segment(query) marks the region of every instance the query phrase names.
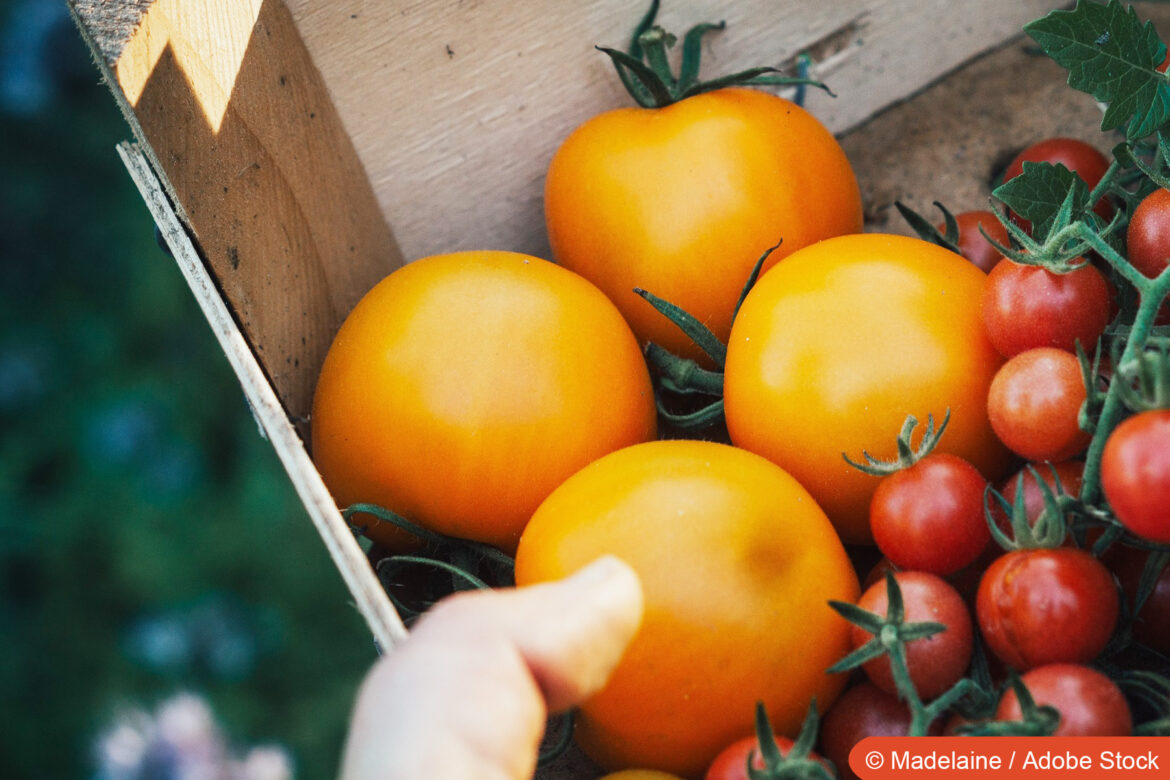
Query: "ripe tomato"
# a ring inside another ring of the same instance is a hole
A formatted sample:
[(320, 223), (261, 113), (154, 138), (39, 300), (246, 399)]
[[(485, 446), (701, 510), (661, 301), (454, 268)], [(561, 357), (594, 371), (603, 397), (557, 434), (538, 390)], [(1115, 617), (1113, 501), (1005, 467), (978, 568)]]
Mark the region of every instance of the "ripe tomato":
[(691, 97), (661, 109), (623, 108), (595, 116), (574, 131), (555, 154), (546, 179), (545, 214), (553, 254), (559, 263), (593, 281), (617, 304), (641, 341), (651, 340), (679, 354), (697, 358), (701, 353), (679, 330), (631, 290), (639, 286), (686, 309), (725, 340), (729, 333), (733, 308), (760, 254), (783, 238), (782, 246), (769, 257), (769, 266), (799, 248), (831, 236), (861, 231), (861, 200), (854, 174), (837, 141), (812, 115), (787, 100), (754, 89), (728, 88)]
[[(954, 215), (958, 228), (958, 245), (961, 255), (987, 274), (994, 266), (1004, 258), (984, 236), (980, 231), (980, 227), (992, 238), (1001, 245), (1010, 247), (1010, 238), (1006, 229), (993, 212), (986, 210), (965, 211)], [(945, 223), (936, 226), (940, 232), (945, 232)]]
[(1106, 442), (1101, 461), (1101, 483), (1105, 496), (1118, 519), (1136, 536), (1161, 544), (1170, 544), (1170, 409), (1144, 411), (1125, 420), (1111, 432)]
[(898, 568), (947, 575), (956, 572), (976, 560), (990, 541), (990, 535), (984, 514), (983, 499), (987, 483), (976, 468), (958, 456), (934, 452), (916, 463), (883, 479), (874, 493), (870, 508), (870, 524), (874, 539), (881, 552)]
[(1170, 264), (1170, 191), (1159, 188), (1144, 198), (1134, 211), (1127, 228), (1127, 258), (1134, 267), (1149, 278), (1154, 278)]
[(1041, 267), (1024, 265), (1005, 258), (993, 268), (988, 277), (982, 303), (984, 324), (990, 341), (1005, 357), (1011, 357), (1032, 348), (1051, 347), (1073, 352), (1078, 341), (1087, 352), (1091, 353), (1110, 320), (1111, 295), (1108, 283), (1094, 266), (1084, 263), (1070, 273), (1058, 274)]
[(1119, 608), (1117, 587), (1111, 574), (1100, 561), (1084, 550), (1064, 546), (1057, 549), (1025, 549), (1008, 552), (992, 563), (983, 576), (976, 598), (977, 619), (987, 646), (1006, 664), (1020, 671), (1051, 663), (1077, 663), (1092, 661), (1106, 645), (1117, 623)]
[[(312, 415), (313, 455), (327, 486), (340, 505), (374, 501), (436, 531), (513, 549), (529, 516), (554, 487), (585, 464), (608, 452), (656, 436), (656, 412), (647, 369), (634, 337), (614, 306), (589, 282), (544, 260), (506, 252), (469, 252), (426, 258), (406, 265), (375, 286), (349, 315), (328, 352), (316, 390)], [(386, 523), (369, 526), (368, 535), (387, 544), (402, 544), (402, 533)]]
[[(971, 619), (963, 599), (954, 588), (937, 576), (923, 572), (899, 572), (894, 575), (902, 594), (907, 622), (937, 622), (946, 625), (946, 630), (932, 636), (911, 641), (906, 646), (906, 661), (912, 682), (921, 697), (928, 700), (943, 693), (963, 677), (970, 663), (973, 647), (973, 632)], [(866, 663), (862, 667), (873, 684), (890, 694), (898, 694), (888, 657), (882, 656)], [(888, 612), (888, 597), (886, 584), (883, 580), (865, 591), (857, 605), (884, 618)], [(854, 649), (859, 648), (874, 637), (860, 626), (851, 626), (851, 642)]]
[[(737, 740), (720, 752), (708, 768), (703, 780), (748, 780), (747, 767), (749, 756), (755, 755), (752, 761), (753, 768), (761, 770), (765, 769), (765, 763), (759, 749), (757, 738), (753, 736)], [(787, 756), (794, 743), (792, 739), (783, 736), (773, 735), (782, 756)], [(824, 761), (813, 751), (807, 758), (816, 761)]]
[[(1076, 664), (1052, 664), (1033, 669), (1022, 676), (1021, 680), (1038, 706), (1048, 705), (1057, 709), (1062, 717), (1053, 736), (1129, 736), (1132, 731), (1132, 718), (1127, 701), (1117, 685), (1106, 676), (1089, 667)], [(1020, 720), (1022, 716), (1019, 701), (1014, 691), (1009, 688), (999, 703), (996, 713), (996, 720)]]
[[(1022, 150), (1011, 162), (1003, 174), (1005, 182), (1023, 173), (1023, 162), (1044, 162), (1061, 165), (1080, 176), (1085, 182), (1090, 190), (1098, 184), (1109, 167), (1109, 162), (1102, 152), (1089, 144), (1073, 138), (1055, 137), (1040, 141)], [(1094, 211), (1104, 219), (1109, 220), (1113, 212), (1111, 206), (1106, 198), (1102, 198), (1094, 207)], [(1030, 233), (1030, 223), (1013, 215), (1013, 220)]]
[[(1170, 191), (1159, 188), (1143, 199), (1132, 215), (1127, 230), (1127, 258), (1131, 264), (1147, 277), (1154, 278), (1170, 264)], [(1170, 301), (1163, 304), (1157, 316), (1156, 324), (1170, 324)]]
[(1042, 346), (1013, 356), (998, 372), (991, 384), (987, 400), (989, 417), (996, 434), (1011, 450), (1032, 461), (1059, 461), (1068, 459), (1085, 449), (1091, 437), (1079, 427), (1078, 413), (1087, 396), (1078, 360), (1071, 352)]
[(644, 623), (605, 689), (582, 705), (575, 736), (585, 752), (604, 767), (643, 766), (690, 776), (702, 774), (720, 750), (736, 739), (754, 734), (755, 702), (764, 702), (777, 734), (796, 735), (813, 695), (823, 708), (831, 704), (846, 680), (823, 672), (848, 650), (849, 625), (826, 604), (829, 599), (856, 600), (857, 577), (827, 518), (804, 489), (780, 468), (749, 452), (713, 442), (674, 440), (637, 445), (603, 457), (566, 481), (540, 506), (523, 534), (516, 557), (516, 580), (521, 585), (562, 577), (605, 553), (615, 554), (631, 565), (642, 579), (645, 601)]
[(725, 413), (732, 442), (768, 458), (796, 477), (823, 507), (846, 542), (870, 542), (869, 503), (879, 481), (846, 464), (842, 452), (857, 458), (864, 449), (879, 458), (895, 455), (895, 435), (909, 414), (941, 420), (949, 406), (952, 418), (938, 450), (963, 457), (989, 476), (998, 477), (1005, 467), (1006, 454), (989, 425), (986, 413), (986, 391), (1002, 360), (983, 334), (979, 305), (986, 276), (956, 254), (922, 240), (865, 233), (830, 239), (796, 252), (761, 277), (744, 302), (731, 333), (725, 371)]
[(881, 690), (868, 681), (846, 690), (824, 716), (821, 733), (821, 746), (824, 756), (835, 765), (842, 780), (857, 780), (857, 776), (849, 766), (848, 757), (853, 747), (864, 738), (874, 736), (906, 736), (911, 726), (911, 714), (906, 704), (893, 695)]

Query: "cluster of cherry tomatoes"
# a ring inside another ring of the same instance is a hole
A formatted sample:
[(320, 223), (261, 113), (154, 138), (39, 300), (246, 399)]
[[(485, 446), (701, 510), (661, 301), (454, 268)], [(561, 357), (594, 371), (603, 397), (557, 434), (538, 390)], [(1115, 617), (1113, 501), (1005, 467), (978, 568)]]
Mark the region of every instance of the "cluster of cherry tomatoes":
[[(562, 144), (547, 173), (545, 216), (556, 264), (511, 252), (467, 252), (419, 259), (384, 279), (352, 311), (331, 347), (317, 386), (312, 417), (313, 457), (339, 506), (368, 502), (390, 510), (347, 515), (383, 551), (417, 547), (416, 526), (432, 541), (452, 536), (514, 554), (517, 585), (562, 577), (606, 552), (625, 559), (642, 578), (647, 606), (644, 623), (606, 689), (581, 707), (576, 741), (606, 769), (644, 767), (719, 780), (745, 776), (749, 751), (773, 760), (777, 751), (752, 739), (757, 702), (778, 735), (797, 735), (814, 700), (824, 716), (819, 748), (846, 775), (848, 749), (866, 735), (979, 725), (999, 717), (1076, 733), (1129, 733), (1131, 712), (1115, 682), (1086, 665), (1103, 654), (1123, 613), (1113, 574), (1135, 595), (1148, 551), (1117, 544), (1111, 558), (1091, 555), (1082, 534), (1065, 531), (1063, 507), (1082, 496), (1086, 366), (1073, 350), (1094, 348), (1116, 311), (1109, 282), (1090, 261), (1054, 270), (1003, 259), (972, 225), (980, 225), (1003, 247), (1011, 242), (994, 215), (958, 215), (960, 255), (924, 240), (861, 233), (861, 203), (853, 172), (832, 135), (798, 105), (757, 90), (697, 81), (697, 36), (688, 35), (679, 75), (665, 65), (672, 39), (653, 25), (653, 8), (627, 53), (608, 51), (641, 108), (618, 109), (587, 121)], [(1148, 411), (1120, 424), (1096, 465), (1110, 510), (1138, 539), (1170, 543), (1170, 412)], [(1169, 653), (1170, 579), (1163, 572), (1137, 620), (1124, 619), (1143, 643)], [(1130, 222), (1131, 253), (1147, 252), (1153, 276), (1170, 249), (1170, 202), (1146, 220), (1138, 208)], [(845, 545), (874, 543), (887, 558), (863, 593)], [(681, 439), (678, 424), (726, 422), (703, 440)], [(1101, 170), (1040, 150), (1089, 180), (1109, 166), (1088, 146)], [(926, 436), (892, 435), (912, 415), (931, 419)], [(1005, 668), (1022, 673), (1025, 686), (998, 696)], [(711, 402), (691, 416), (670, 411), (679, 397)], [(847, 688), (843, 656), (864, 669), (865, 682)], [(821, 767), (807, 730), (795, 758)], [(1013, 455), (1029, 463), (996, 491)], [(772, 78), (758, 69), (741, 75), (745, 85)], [(992, 535), (1022, 548), (995, 554)], [(842, 454), (867, 462), (859, 471)], [(776, 736), (781, 754), (794, 744)], [(876, 633), (896, 640), (879, 648)]]

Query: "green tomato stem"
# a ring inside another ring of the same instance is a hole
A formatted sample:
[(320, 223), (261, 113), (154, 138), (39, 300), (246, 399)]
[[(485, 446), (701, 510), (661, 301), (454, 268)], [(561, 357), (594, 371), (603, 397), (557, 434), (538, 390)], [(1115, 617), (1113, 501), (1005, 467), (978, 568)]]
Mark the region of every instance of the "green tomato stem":
[[(1117, 368), (1131, 361), (1145, 346), (1162, 302), (1170, 292), (1170, 266), (1154, 279), (1149, 279), (1128, 262), (1095, 232), (1080, 222), (1074, 226), (1078, 238), (1086, 242), (1138, 291), (1139, 305)], [(1122, 399), (1121, 380), (1117, 377), (1108, 388), (1091, 442), (1087, 452), (1080, 498), (1086, 504), (1094, 504), (1100, 497), (1100, 477), (1101, 459), (1106, 441), (1123, 416), (1125, 409)]]

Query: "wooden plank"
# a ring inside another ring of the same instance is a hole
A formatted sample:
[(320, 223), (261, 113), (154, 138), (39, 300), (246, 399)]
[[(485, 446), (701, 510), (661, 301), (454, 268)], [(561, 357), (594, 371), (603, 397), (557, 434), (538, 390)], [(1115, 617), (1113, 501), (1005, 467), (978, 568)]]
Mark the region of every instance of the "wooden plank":
[[(604, 56), (591, 47), (595, 43), (622, 47), (647, 3), (611, 0), (570, 3), (519, 3), (418, 0), (376, 4), (361, 0), (287, 0), (301, 34), (325, 81), (407, 259), (457, 249), (504, 248), (548, 256), (541, 205), (544, 172), (557, 144), (580, 122), (602, 109), (629, 104)], [(1016, 32), (1023, 23), (1051, 7), (1051, 0), (987, 0), (958, 7), (949, 0), (756, 0), (672, 0), (663, 4), (662, 23), (677, 33), (693, 22), (725, 19), (729, 27), (705, 45), (706, 74), (724, 73), (753, 65), (782, 63), (805, 49), (813, 53), (812, 75), (828, 80), (840, 97), (810, 95), (809, 106), (836, 132), (844, 131)]]
[[(866, 211), (866, 230), (913, 234), (892, 205), (899, 199), (920, 213), (941, 222), (941, 214), (931, 204), (937, 199), (953, 212), (987, 208), (993, 181), (1022, 148), (1045, 137), (1064, 136), (1083, 140), (1099, 148), (1109, 158), (1111, 148), (1123, 138), (1117, 133), (1101, 133), (1101, 111), (1090, 96), (1066, 86), (1068, 72), (1046, 57), (1034, 54), (1031, 40), (1021, 34), (993, 53), (977, 60), (925, 91), (879, 115), (841, 140), (857, 174)], [(1139, 17), (1151, 20), (1163, 35), (1170, 31), (1170, 8), (1160, 3), (1137, 3)]]
[(353, 147), (287, 10), (280, 0), (164, 0), (98, 4), (73, 0), (73, 9), (131, 123), (183, 219), (197, 239), (204, 256), (290, 416), (307, 421), (316, 376), (336, 328), (361, 295), (402, 260)]
[(285, 415), (279, 399), (252, 352), (207, 269), (164, 192), (141, 147), (133, 144), (120, 144), (118, 151), (236, 375), (259, 425), (278, 455), (362, 615), (382, 649), (391, 649), (406, 637), (406, 629), (390, 603), (353, 533), (343, 519), (306, 451), (303, 442)]

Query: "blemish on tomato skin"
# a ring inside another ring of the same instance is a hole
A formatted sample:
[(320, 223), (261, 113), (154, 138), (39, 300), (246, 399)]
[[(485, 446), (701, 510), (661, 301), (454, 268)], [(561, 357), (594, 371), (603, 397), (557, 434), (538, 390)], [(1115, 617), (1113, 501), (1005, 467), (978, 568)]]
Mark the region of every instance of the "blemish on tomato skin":
[(1014, 620), (1015, 614), (1012, 608), (1015, 601), (1015, 580), (1021, 570), (1026, 567), (1026, 560), (1021, 556), (1013, 556), (1004, 571), (999, 584), (992, 592), (996, 606), (997, 626), (1005, 637), (1009, 640), (1009, 645), (1017, 649), (1022, 661), (1024, 654), (1020, 647), (1016, 624)]

